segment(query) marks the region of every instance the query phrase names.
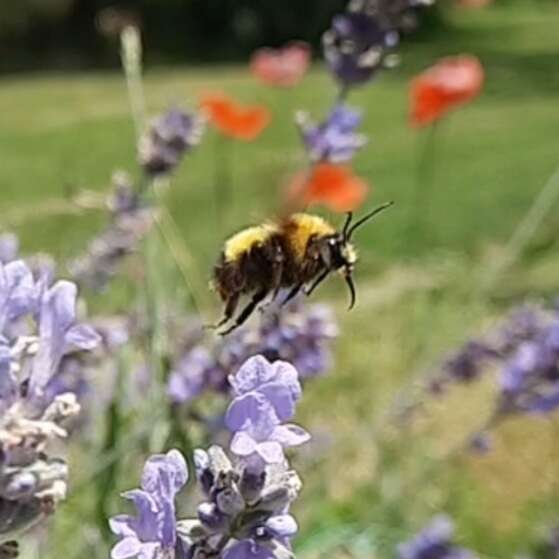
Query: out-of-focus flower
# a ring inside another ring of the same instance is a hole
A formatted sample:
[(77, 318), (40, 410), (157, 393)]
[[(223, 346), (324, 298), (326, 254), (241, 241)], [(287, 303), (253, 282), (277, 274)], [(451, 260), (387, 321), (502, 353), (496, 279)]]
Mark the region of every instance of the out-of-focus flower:
[(235, 375), (230, 376), (234, 397), (227, 411), (225, 419), (226, 426), (234, 435), (231, 444), (231, 449), (234, 454), (247, 458), (256, 454), (267, 463), (280, 463), (283, 459), (283, 448), (303, 444), (309, 440), (309, 435), (301, 428), (295, 425), (281, 423), (292, 418), (295, 412), (295, 404), (301, 396), (301, 387), (299, 383), (297, 370), (287, 362), (279, 361), (271, 364), (263, 357), (258, 355), (247, 360)]
[(331, 365), (331, 344), (339, 332), (331, 309), (324, 305), (304, 305), (301, 299), (297, 299), (284, 307), (270, 308), (261, 317), (259, 322), (254, 326), (247, 326), (220, 340), (211, 349), (201, 345), (200, 340), (195, 340), (191, 343), (186, 343), (177, 356), (168, 384), (168, 392), (170, 399), (177, 403), (189, 401), (203, 392), (209, 390), (224, 392), (230, 389), (226, 379), (232, 374), (252, 355), (261, 354), (271, 361), (283, 360), (293, 364), (302, 379), (307, 379), (326, 372)]
[(258, 105), (242, 106), (234, 100), (224, 95), (207, 95), (202, 98), (201, 105), (202, 109), (206, 114), (212, 124), (224, 135), (236, 139), (246, 141), (251, 141), (257, 138), (263, 131), (271, 121), (271, 115), (269, 111), (266, 107)]
[(101, 233), (90, 242), (85, 253), (76, 258), (68, 264), (68, 268), (73, 277), (79, 284), (95, 291), (102, 291), (114, 276), (123, 260), (128, 256), (136, 252), (141, 241), (150, 230), (153, 224), (155, 210), (142, 201), (137, 193), (126, 177), (120, 173), (113, 176), (114, 190), (107, 203), (110, 213), (111, 222)]
[(417, 13), (419, 8), (433, 4), (435, 0), (351, 0), (348, 10), (364, 13), (376, 19), (384, 28), (406, 33), (412, 31), (417, 27), (418, 21)]
[(398, 34), (393, 30), (384, 28), (377, 19), (363, 12), (355, 11), (337, 15), (333, 19), (331, 28), (324, 34), (323, 39), (324, 56), (332, 73), (343, 86), (355, 86), (368, 82), (383, 65), (387, 49), (395, 46), (398, 40)]
[[(429, 383), (429, 387), (433, 393), (440, 395), (448, 384), (470, 382), (489, 372), (497, 372), (499, 381), (500, 389), (488, 427), (493, 427), (501, 421), (512, 415), (525, 414), (548, 414), (559, 408), (559, 310), (548, 311), (543, 308), (532, 306), (513, 311), (505, 322), (479, 339), (469, 341), (450, 359), (444, 364), (442, 373)], [(471, 437), (473, 442), (487, 433), (482, 432)]]
[(362, 119), (361, 113), (342, 105), (338, 105), (332, 111), (325, 122), (318, 124), (313, 123), (306, 112), (299, 112), (296, 119), (302, 135), (303, 140), (311, 161), (316, 162), (323, 162), (340, 163), (350, 161), (356, 152), (367, 143), (367, 138), (362, 134), (356, 133), (356, 130), (361, 123)]
[(430, 524), (419, 533), (411, 540), (398, 546), (398, 552), (400, 559), (473, 559), (475, 556), (471, 551), (457, 546), (453, 543), (454, 527), (451, 519), (445, 516), (437, 516), (432, 520)]
[(448, 358), (442, 366), (442, 374), (430, 381), (429, 388), (435, 394), (443, 392), (448, 384), (473, 382), (481, 376), (486, 366), (495, 355), (495, 351), (486, 344), (478, 340), (471, 340)]
[(14, 235), (10, 233), (4, 233), (0, 235), (0, 264), (5, 264), (16, 259), (18, 254), (19, 248), (19, 243), (18, 238)]
[(126, 559), (132, 557), (146, 559), (170, 557), (181, 557), (175, 554), (178, 546), (176, 529), (175, 500), (177, 494), (187, 482), (188, 476), (186, 461), (179, 451), (171, 450), (165, 455), (155, 455), (148, 459), (144, 467), (140, 489), (125, 492), (123, 496), (132, 501), (137, 511), (137, 516), (119, 515), (110, 519), (109, 524), (112, 532), (122, 539), (112, 548), (111, 555), (112, 559)]
[(292, 87), (298, 84), (302, 80), (308, 69), (311, 56), (311, 50), (308, 44), (301, 42), (291, 43), (280, 49), (262, 48), (254, 52), (251, 58), (250, 67), (252, 74), (264, 84), (279, 87)]
[[(48, 446), (51, 440), (66, 437), (65, 423), (80, 412), (75, 394), (70, 391), (53, 395), (48, 392), (47, 387), (52, 378), (59, 373), (62, 358), (78, 350), (91, 350), (98, 344), (100, 338), (89, 326), (79, 323), (76, 316), (76, 286), (70, 282), (59, 281), (50, 287), (48, 277), (44, 276), (36, 280), (25, 262), (16, 260), (4, 265), (0, 264), (0, 541), (7, 541), (17, 536), (54, 511), (57, 503), (65, 498), (68, 470), (64, 460), (48, 456)], [(18, 322), (24, 319), (27, 325), (24, 336), (19, 334)]]
[(179, 164), (184, 154), (200, 142), (204, 129), (205, 120), (199, 115), (185, 112), (177, 108), (172, 108), (153, 121), (140, 140), (138, 150), (140, 163), (148, 177), (165, 175), (173, 171)]
[(484, 71), (480, 62), (476, 57), (468, 55), (442, 59), (433, 66), (422, 73), (412, 81), (410, 91), (411, 115), (411, 124), (415, 126), (425, 126), (434, 123), (450, 111), (469, 102), (479, 95), (482, 89), (484, 81)]
[(314, 204), (320, 204), (333, 211), (343, 213), (356, 210), (363, 202), (368, 192), (368, 185), (364, 180), (354, 174), (351, 169), (347, 166), (330, 163), (319, 163), (310, 170), (296, 175), (289, 186), (288, 191), (288, 198), (289, 204), (299, 208)]

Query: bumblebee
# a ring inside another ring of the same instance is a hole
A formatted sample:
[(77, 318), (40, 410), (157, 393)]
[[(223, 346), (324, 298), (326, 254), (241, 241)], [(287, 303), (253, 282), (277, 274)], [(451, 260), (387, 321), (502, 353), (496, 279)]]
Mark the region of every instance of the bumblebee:
[[(240, 231), (226, 241), (217, 263), (214, 268), (212, 285), (225, 305), (223, 317), (213, 328), (217, 329), (233, 321), (229, 327), (222, 331), (220, 335), (227, 335), (246, 322), (261, 302), (269, 295), (275, 301), (281, 289), (289, 289), (282, 303), (282, 307), (302, 290), (309, 296), (333, 271), (340, 271), (350, 292), (350, 309), (354, 307), (356, 300), (356, 293), (352, 275), (357, 258), (357, 252), (351, 241), (353, 233), (365, 223), (393, 204), (389, 202), (377, 208), (353, 223), (353, 213), (348, 213), (341, 233), (320, 216), (299, 212), (277, 221), (272, 221)], [(241, 297), (246, 295), (252, 298), (235, 319), (235, 314)]]

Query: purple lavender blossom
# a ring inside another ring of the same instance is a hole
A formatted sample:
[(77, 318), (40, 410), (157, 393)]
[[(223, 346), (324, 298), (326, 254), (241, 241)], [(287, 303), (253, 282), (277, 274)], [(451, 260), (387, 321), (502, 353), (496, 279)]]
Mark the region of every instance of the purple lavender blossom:
[(376, 19), (363, 12), (348, 12), (334, 17), (331, 28), (323, 36), (324, 57), (329, 66), (331, 71), (338, 81), (345, 86), (354, 86), (366, 83), (382, 68), (387, 49), (397, 44), (398, 36), (393, 30), (384, 28)]
[(472, 559), (476, 556), (471, 551), (457, 546), (453, 542), (454, 528), (453, 523), (449, 517), (441, 515), (434, 518), (429, 525), (409, 541), (398, 546), (398, 554), (401, 559)]
[(43, 292), (40, 302), (40, 311), (38, 328), (39, 342), (39, 350), (34, 361), (29, 383), (29, 398), (40, 398), (49, 381), (58, 370), (62, 359), (65, 355), (80, 350), (90, 351), (100, 343), (100, 336), (90, 326), (76, 322), (76, 311), (77, 287), (73, 283), (65, 281), (59, 281), (52, 287)]
[(8, 326), (12, 326), (20, 317), (35, 311), (38, 303), (39, 290), (30, 269), (24, 261), (20, 260), (15, 260), (4, 265), (0, 262), (0, 337), (9, 335)]
[(362, 119), (361, 113), (342, 105), (338, 105), (332, 111), (325, 122), (318, 125), (310, 121), (308, 114), (303, 112), (298, 113), (297, 120), (306, 149), (312, 162), (326, 161), (334, 163), (338, 163), (350, 161), (356, 152), (362, 148), (368, 141), (363, 134), (359, 134), (355, 131), (361, 123)]
[[(205, 500), (197, 506), (197, 518), (181, 520), (176, 518), (175, 497), (187, 480), (186, 463), (178, 451), (152, 457), (145, 465), (141, 489), (125, 493), (125, 497), (132, 500), (137, 510), (137, 516), (121, 515), (110, 519), (111, 530), (122, 539), (112, 548), (112, 559), (127, 559), (133, 557), (148, 559), (172, 557), (179, 559), (210, 557), (234, 559), (273, 559), (292, 556), (290, 540), (298, 530), (297, 523), (289, 511), (291, 504), (297, 497), (301, 488), (301, 481), (285, 459), (267, 462), (255, 452), (232, 461), (220, 446), (212, 446), (207, 451), (199, 449), (194, 451), (196, 478)], [(238, 399), (245, 399), (244, 404), (236, 401), (235, 421), (241, 420), (246, 428), (247, 422), (241, 417), (244, 413), (249, 421), (263, 429), (267, 419), (271, 419), (275, 426), (279, 425), (276, 408), (284, 415), (291, 415), (293, 406), (284, 399), (297, 400), (301, 395), (296, 373), (286, 364), (277, 363), (272, 365), (261, 358), (256, 358), (232, 379)], [(254, 412), (253, 404), (256, 399), (269, 409), (266, 414)]]
[(283, 448), (300, 445), (308, 441), (310, 437), (304, 429), (292, 424), (282, 424), (282, 422), (291, 419), (295, 412), (295, 405), (301, 396), (301, 390), (296, 369), (288, 363), (280, 361), (271, 364), (261, 355), (249, 359), (230, 380), (235, 397), (226, 412), (225, 421), (227, 428), (234, 434), (231, 444), (231, 450), (235, 455), (247, 458), (256, 454), (266, 463), (280, 463), (283, 459)]
[(214, 362), (209, 351), (205, 348), (197, 346), (183, 356), (176, 365), (170, 375), (167, 389), (169, 397), (175, 402), (184, 402), (189, 401), (198, 396), (207, 388), (207, 384), (208, 372), (212, 369)]
[(80, 286), (84, 286), (95, 291), (101, 291), (106, 288), (109, 282), (116, 274), (124, 259), (136, 252), (142, 240), (151, 229), (154, 219), (154, 210), (140, 198), (139, 194), (125, 176), (121, 173), (117, 173), (113, 178), (113, 191), (107, 203), (110, 213), (110, 222), (106, 228), (90, 242), (85, 253), (77, 257), (68, 264), (68, 268), (74, 279)]
[(500, 389), (494, 409), (483, 432), (474, 434), (469, 440), (473, 443), (480, 441), (481, 445), (471, 444), (472, 448), (487, 451), (485, 443), (487, 434), (486, 430), (493, 428), (511, 415), (526, 414), (546, 415), (559, 408), (559, 310), (548, 311), (541, 307), (525, 306), (512, 312), (508, 318), (498, 327), (481, 338), (467, 342), (463, 347), (444, 363), (442, 373), (429, 382), (429, 387), (432, 393), (441, 394), (448, 385), (454, 383), (468, 383), (489, 372), (497, 372)]
[[(43, 519), (66, 494), (68, 468), (63, 460), (49, 457), (47, 451), (51, 440), (64, 437), (68, 434), (62, 424), (78, 415), (80, 409), (73, 392), (50, 394), (45, 390), (51, 379), (59, 373), (62, 357), (78, 349), (91, 350), (98, 342), (98, 336), (92, 329), (76, 321), (76, 286), (62, 280), (49, 287), (49, 278), (45, 275), (36, 281), (29, 266), (20, 259), (0, 265), (0, 527), (0, 541), (6, 541), (21, 534)], [(20, 335), (22, 321), (27, 326)]]
[(165, 455), (154, 455), (146, 462), (142, 476), (141, 489), (125, 492), (123, 496), (132, 501), (137, 511), (137, 516), (119, 515), (110, 519), (109, 524), (113, 533), (122, 539), (111, 550), (111, 558), (116, 559), (126, 559), (132, 557), (143, 559), (151, 559), (157, 557), (173, 557), (177, 544), (175, 505), (175, 497), (187, 482), (188, 474), (186, 463), (181, 453), (176, 450), (171, 450)]
[(140, 163), (148, 176), (159, 176), (167, 174), (177, 167), (185, 153), (200, 142), (204, 127), (204, 121), (199, 115), (192, 113), (186, 113), (176, 108), (172, 108), (155, 120), (142, 138), (139, 145), (139, 155)]
[(176, 359), (168, 384), (168, 394), (171, 400), (177, 403), (190, 401), (204, 391), (227, 392), (230, 387), (226, 379), (239, 368), (249, 357), (259, 354), (272, 362), (280, 360), (292, 363), (303, 380), (322, 374), (331, 367), (331, 341), (337, 336), (338, 330), (330, 308), (324, 305), (313, 305), (306, 307), (298, 300), (282, 309), (269, 308), (261, 317), (257, 326), (249, 326), (240, 329), (224, 339), (220, 339), (213, 348), (208, 349), (197, 340), (194, 344), (188, 343)]
[(381, 23), (384, 28), (406, 33), (412, 31), (417, 27), (418, 21), (418, 9), (433, 4), (435, 0), (351, 0), (349, 7), (349, 11), (361, 12), (375, 18)]

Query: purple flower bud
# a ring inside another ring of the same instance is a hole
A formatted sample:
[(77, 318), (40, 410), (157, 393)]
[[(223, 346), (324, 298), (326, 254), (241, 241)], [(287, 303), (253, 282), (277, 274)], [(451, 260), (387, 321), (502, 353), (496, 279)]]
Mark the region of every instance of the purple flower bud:
[(468, 550), (455, 546), (452, 541), (454, 531), (454, 527), (451, 519), (442, 515), (434, 518), (429, 525), (425, 528), (410, 541), (398, 546), (398, 552), (400, 559), (474, 559), (474, 554)]
[(353, 86), (366, 83), (382, 68), (387, 49), (394, 46), (398, 39), (397, 33), (390, 29), (383, 28), (377, 19), (362, 12), (350, 12), (334, 16), (331, 28), (323, 35), (323, 42), (324, 56), (334, 76), (345, 86)]
[(142, 138), (139, 145), (139, 155), (140, 163), (147, 175), (153, 176), (166, 175), (177, 167), (185, 153), (200, 142), (204, 127), (204, 121), (200, 116), (173, 108), (154, 121), (149, 129)]
[(298, 113), (297, 120), (305, 146), (312, 162), (325, 162), (340, 163), (350, 161), (356, 152), (362, 148), (367, 142), (366, 136), (355, 132), (362, 119), (361, 114), (343, 105), (335, 107), (325, 122), (319, 125), (310, 121), (306, 113)]

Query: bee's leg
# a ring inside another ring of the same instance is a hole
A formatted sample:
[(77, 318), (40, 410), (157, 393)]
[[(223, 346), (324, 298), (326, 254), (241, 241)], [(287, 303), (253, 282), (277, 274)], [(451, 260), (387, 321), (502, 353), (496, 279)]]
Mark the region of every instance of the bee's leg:
[(233, 325), (220, 333), (221, 336), (225, 336), (229, 334), (239, 327), (244, 324), (254, 311), (260, 302), (265, 298), (268, 293), (268, 290), (260, 290), (253, 296), (251, 300), (247, 305), (242, 311), (236, 319)]
[(330, 270), (326, 269), (314, 282), (309, 288), (305, 290), (305, 295), (310, 296), (319, 285), (326, 279), (330, 272)]
[(274, 268), (272, 283), (272, 295), (269, 302), (274, 302), (276, 299), (280, 291), (282, 286), (283, 266), (283, 258), (276, 262), (276, 266)]
[(233, 316), (238, 305), (240, 297), (240, 293), (236, 293), (227, 300), (225, 308), (223, 318), (217, 323), (205, 327), (208, 329), (218, 329), (229, 321)]
[(291, 290), (282, 302), (281, 305), (282, 307), (286, 305), (299, 293), (303, 286), (303, 284), (296, 284)]

